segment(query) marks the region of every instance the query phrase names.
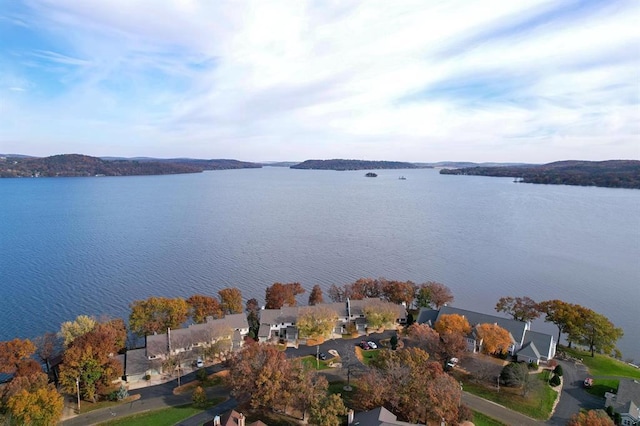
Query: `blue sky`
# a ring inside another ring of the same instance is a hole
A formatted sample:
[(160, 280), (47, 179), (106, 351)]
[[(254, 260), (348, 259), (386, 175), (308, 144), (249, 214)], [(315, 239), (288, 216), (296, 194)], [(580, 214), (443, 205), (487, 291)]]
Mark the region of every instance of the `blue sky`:
[(566, 159), (640, 159), (640, 3), (636, 1), (502, 1), (319, 1), (91, 0), (0, 0), (0, 152), (43, 156), (64, 153), (111, 156), (226, 158), (254, 161), (348, 158), (376, 160), (547, 162)]

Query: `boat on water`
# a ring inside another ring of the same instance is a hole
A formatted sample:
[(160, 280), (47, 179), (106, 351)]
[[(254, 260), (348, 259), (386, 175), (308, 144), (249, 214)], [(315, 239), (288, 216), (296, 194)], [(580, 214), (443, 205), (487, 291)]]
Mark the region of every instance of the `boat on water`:
[(400, 175), (399, 180), (406, 180), (406, 177), (402, 176), (401, 177)]
[(377, 177), (377, 174), (372, 172), (369, 172), (364, 176), (369, 177)]

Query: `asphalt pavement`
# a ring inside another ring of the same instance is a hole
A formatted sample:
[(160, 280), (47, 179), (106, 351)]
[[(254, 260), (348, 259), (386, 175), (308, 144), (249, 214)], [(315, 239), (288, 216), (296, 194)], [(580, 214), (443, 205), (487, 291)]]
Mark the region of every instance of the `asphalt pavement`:
[(560, 400), (552, 417), (547, 423), (549, 425), (566, 425), (572, 415), (579, 412), (582, 409), (593, 409), (604, 408), (604, 399), (596, 397), (588, 393), (583, 387), (584, 379), (589, 376), (587, 368), (581, 363), (576, 363), (572, 361), (558, 361), (563, 370), (563, 385)]

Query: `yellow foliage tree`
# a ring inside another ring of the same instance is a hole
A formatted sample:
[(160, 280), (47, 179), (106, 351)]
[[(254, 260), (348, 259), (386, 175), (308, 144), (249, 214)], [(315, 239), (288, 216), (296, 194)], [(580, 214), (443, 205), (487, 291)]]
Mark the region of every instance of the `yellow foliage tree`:
[(466, 335), (470, 333), (471, 327), (469, 323), (465, 317), (461, 315), (457, 314), (442, 314), (438, 319), (435, 325), (435, 329), (441, 334), (457, 334)]
[(513, 342), (510, 334), (508, 331), (496, 324), (485, 323), (476, 326), (476, 331), (479, 337), (482, 341), (482, 351), (489, 354), (498, 353), (505, 353)]
[(334, 310), (320, 306), (317, 306), (303, 309), (297, 321), (296, 325), (300, 333), (301, 337), (314, 338), (330, 336), (338, 318), (337, 314)]
[(16, 424), (20, 424), (38, 426), (47, 426), (57, 424), (62, 415), (63, 407), (63, 398), (51, 385), (31, 392), (24, 389), (20, 392), (10, 397), (7, 403), (7, 408)]

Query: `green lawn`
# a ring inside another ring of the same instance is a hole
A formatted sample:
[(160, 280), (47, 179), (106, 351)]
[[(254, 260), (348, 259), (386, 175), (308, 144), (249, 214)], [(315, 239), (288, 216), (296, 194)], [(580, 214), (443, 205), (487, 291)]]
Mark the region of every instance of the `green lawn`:
[(586, 391), (593, 395), (604, 398), (606, 392), (610, 392), (612, 391), (617, 392), (619, 381), (618, 379), (613, 379), (595, 378), (593, 386)]
[(328, 361), (324, 360), (316, 360), (315, 356), (310, 355), (300, 358), (300, 359), (303, 364), (307, 369), (320, 370), (324, 370), (332, 368), (328, 366)]
[(507, 425), (484, 414), (476, 411), (474, 411), (474, 417), (473, 422), (475, 426), (507, 426)]
[(380, 349), (368, 349), (370, 350), (365, 350), (361, 351), (363, 359), (363, 364), (368, 366), (373, 360), (377, 359), (378, 355), (379, 355)]
[[(148, 425), (161, 426), (172, 426), (181, 421), (203, 411), (203, 409), (194, 407), (191, 403), (183, 406), (171, 407), (163, 409), (146, 412), (109, 421), (100, 424), (104, 426), (144, 426)], [(225, 400), (225, 398), (215, 398), (209, 401), (207, 408), (209, 408), (219, 404)]]
[(564, 347), (560, 349), (575, 358), (582, 358), (584, 365), (587, 366), (590, 372), (594, 376), (612, 377), (613, 376), (640, 379), (640, 369), (631, 366), (606, 355), (596, 354), (592, 359), (590, 352), (573, 348), (571, 349)]
[(540, 380), (540, 384), (525, 397), (521, 396), (521, 390), (501, 387), (499, 393), (495, 387), (486, 387), (470, 380), (468, 376), (460, 376), (456, 378), (463, 381), (464, 390), (475, 395), (494, 402), (536, 419), (545, 420), (549, 418), (557, 395), (557, 392), (548, 385), (548, 373), (545, 372), (534, 375)]

